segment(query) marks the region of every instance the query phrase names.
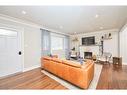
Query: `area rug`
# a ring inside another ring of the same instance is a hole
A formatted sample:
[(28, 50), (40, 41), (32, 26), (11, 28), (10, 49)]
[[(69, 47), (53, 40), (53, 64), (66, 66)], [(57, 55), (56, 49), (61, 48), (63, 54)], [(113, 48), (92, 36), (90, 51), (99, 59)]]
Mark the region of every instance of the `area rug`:
[[(66, 81), (61, 79), (50, 73), (44, 70), (41, 71), (41, 72), (53, 79), (58, 82), (65, 87), (71, 90), (75, 89), (76, 90), (82, 90), (82, 89), (78, 87), (73, 85)], [(92, 80), (90, 85), (88, 89), (96, 89), (97, 83), (98, 83), (101, 72), (102, 68), (102, 65), (98, 64), (95, 64), (95, 69), (94, 76), (93, 80)]]

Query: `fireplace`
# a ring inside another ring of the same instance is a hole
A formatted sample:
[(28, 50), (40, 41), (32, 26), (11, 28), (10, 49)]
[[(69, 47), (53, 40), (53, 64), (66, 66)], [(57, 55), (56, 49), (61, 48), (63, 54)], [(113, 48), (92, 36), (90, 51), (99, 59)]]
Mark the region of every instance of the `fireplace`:
[(92, 52), (84, 52), (84, 59), (92, 59)]

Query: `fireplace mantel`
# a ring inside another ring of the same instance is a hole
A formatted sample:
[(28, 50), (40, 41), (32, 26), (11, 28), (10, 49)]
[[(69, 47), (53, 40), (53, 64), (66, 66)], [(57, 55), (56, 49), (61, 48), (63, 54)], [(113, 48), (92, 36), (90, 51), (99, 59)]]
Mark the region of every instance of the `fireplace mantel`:
[(99, 46), (81, 46), (79, 47), (80, 55), (80, 56), (84, 58), (84, 52), (92, 52), (92, 55), (99, 55)]

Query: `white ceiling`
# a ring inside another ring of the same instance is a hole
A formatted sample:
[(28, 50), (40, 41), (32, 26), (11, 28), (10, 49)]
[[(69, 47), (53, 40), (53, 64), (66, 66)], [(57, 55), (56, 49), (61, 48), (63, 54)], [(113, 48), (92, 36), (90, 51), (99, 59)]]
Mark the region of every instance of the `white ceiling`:
[[(57, 30), (57, 31), (71, 34), (75, 33), (90, 32), (102, 30), (108, 29), (112, 29), (116, 28), (119, 29), (126, 23), (127, 19), (127, 7), (125, 6), (97, 6), (99, 7), (95, 6), (0, 6), (0, 14), (3, 14), (11, 16), (17, 18), (35, 23), (43, 26), (50, 29)], [(27, 13), (25, 15), (21, 12), (24, 11)], [(98, 15), (98, 17), (97, 18), (94, 16)], [(101, 30), (100, 28), (101, 26)]]

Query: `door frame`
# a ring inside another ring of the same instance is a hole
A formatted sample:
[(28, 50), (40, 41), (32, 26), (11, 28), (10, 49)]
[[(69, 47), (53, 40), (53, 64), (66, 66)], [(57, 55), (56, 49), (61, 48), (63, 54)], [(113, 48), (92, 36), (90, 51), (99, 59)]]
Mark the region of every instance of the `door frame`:
[(21, 66), (22, 70), (21, 72), (22, 72), (26, 71), (24, 69), (24, 28), (19, 27), (21, 28), (19, 29), (17, 29), (13, 27), (9, 27), (6, 25), (0, 24), (0, 29), (10, 30), (13, 31), (17, 32), (20, 38), (18, 39), (20, 43), (20, 47), (22, 52), (21, 58), (21, 62), (20, 62), (22, 66), (22, 68)]

